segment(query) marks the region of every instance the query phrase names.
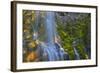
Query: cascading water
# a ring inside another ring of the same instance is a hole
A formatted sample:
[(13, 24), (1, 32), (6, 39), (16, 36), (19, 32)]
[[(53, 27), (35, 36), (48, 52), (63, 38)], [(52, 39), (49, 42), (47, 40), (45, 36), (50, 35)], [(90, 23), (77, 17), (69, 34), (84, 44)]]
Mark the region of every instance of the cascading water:
[(80, 60), (80, 58), (79, 54), (76, 49), (75, 46), (74, 48), (75, 60)]
[(46, 39), (46, 43), (47, 47), (44, 49), (47, 53), (49, 62), (50, 61), (53, 61), (63, 59), (64, 55), (64, 52), (60, 49), (61, 48), (56, 46), (60, 46), (56, 44), (58, 43), (55, 43), (54, 38), (56, 37), (56, 33), (55, 28), (56, 30), (55, 25), (55, 12), (46, 12), (45, 19), (45, 26), (47, 38)]
[(40, 14), (39, 11), (35, 11), (35, 16), (36, 14), (35, 21), (35, 25), (33, 25), (33, 33), (34, 31), (33, 36), (33, 40), (36, 40), (38, 38), (38, 34), (37, 30), (38, 32), (39, 21), (40, 19), (39, 18)]
[(80, 60), (80, 56), (76, 48), (77, 42), (78, 41), (73, 41), (73, 46), (74, 54), (75, 58), (74, 56), (75, 60)]
[[(67, 53), (65, 53), (63, 49), (60, 45), (60, 43), (59, 45), (56, 41), (55, 43), (55, 38), (57, 35), (56, 29), (55, 16), (55, 12), (45, 12), (45, 19), (44, 17), (45, 22), (44, 25), (45, 29), (46, 33), (45, 31), (46, 37), (46, 42), (42, 41), (38, 46), (37, 52), (40, 59), (40, 60), (45, 61), (57, 61), (67, 59), (69, 59), (69, 57)], [(36, 11), (36, 26), (35, 30), (37, 27), (38, 24), (39, 26), (39, 21), (38, 23), (39, 19), (39, 11)], [(33, 39), (34, 39), (38, 38), (35, 36), (37, 36), (36, 33), (37, 32), (34, 33), (35, 35), (33, 35)], [(37, 31), (36, 29), (35, 31)]]

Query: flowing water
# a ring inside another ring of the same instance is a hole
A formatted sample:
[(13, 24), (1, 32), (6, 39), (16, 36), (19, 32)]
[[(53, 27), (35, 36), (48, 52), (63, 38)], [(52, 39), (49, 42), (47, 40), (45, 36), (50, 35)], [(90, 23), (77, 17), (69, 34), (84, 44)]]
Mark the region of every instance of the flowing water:
[[(44, 60), (47, 61), (54, 61), (65, 60), (69, 60), (69, 56), (66, 51), (65, 53), (64, 50), (59, 43), (55, 42), (55, 38), (57, 35), (57, 33), (55, 25), (56, 25), (55, 18), (55, 12), (46, 12), (45, 15), (45, 20), (44, 18), (45, 22), (44, 25), (46, 33), (46, 42), (43, 41), (39, 46), (41, 47), (39, 48), (38, 49), (38, 53), (40, 53), (40, 55), (38, 55), (42, 58), (43, 62)], [(80, 59), (79, 55), (75, 47), (74, 49), (75, 59), (78, 60)], [(38, 21), (40, 19), (37, 18), (36, 23), (37, 26), (39, 24)], [(38, 13), (37, 11), (37, 16), (38, 18)]]
[(55, 12), (46, 12), (45, 18), (45, 22), (46, 36), (47, 36), (45, 46), (46, 44), (46, 48), (44, 48), (44, 52), (46, 52), (48, 57), (49, 62), (50, 61), (54, 61), (64, 59), (64, 51), (60, 49), (62, 48), (58, 45), (56, 44), (58, 43), (55, 43), (54, 39), (56, 36), (56, 32), (55, 28), (56, 30), (55, 25)]

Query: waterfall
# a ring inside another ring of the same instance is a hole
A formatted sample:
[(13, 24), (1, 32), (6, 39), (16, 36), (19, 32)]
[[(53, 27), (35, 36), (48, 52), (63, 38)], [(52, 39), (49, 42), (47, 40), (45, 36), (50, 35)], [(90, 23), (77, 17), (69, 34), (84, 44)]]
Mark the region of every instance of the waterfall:
[(46, 12), (45, 19), (45, 26), (47, 38), (46, 37), (47, 43), (52, 44), (54, 43), (53, 37), (54, 39), (53, 35), (54, 36), (53, 32), (54, 33), (53, 29), (56, 29), (52, 27), (55, 25), (55, 16), (54, 12)]
[[(63, 60), (67, 57), (68, 57), (67, 53), (66, 55), (63, 49), (60, 45), (59, 43), (55, 42), (55, 38), (57, 35), (56, 27), (55, 18), (55, 12), (45, 12), (44, 25), (45, 29), (46, 33), (45, 31), (46, 37), (46, 42), (42, 41), (38, 46), (37, 51), (38, 57), (39, 55), (40, 60), (45, 61), (56, 61)], [(36, 20), (35, 24), (36, 26), (34, 27), (36, 32), (37, 30), (38, 32), (37, 27), (39, 24), (39, 13), (40, 12), (36, 11)], [(33, 39), (37, 39), (37, 34), (35, 31), (33, 38)]]
[(73, 50), (74, 48), (75, 60), (80, 60), (80, 58), (79, 54), (74, 46)]
[(60, 60), (64, 60), (64, 50), (60, 48), (62, 47), (56, 42), (55, 43), (55, 38), (57, 34), (56, 28), (55, 25), (56, 25), (55, 20), (55, 12), (46, 12), (45, 17), (45, 23), (46, 37), (47, 35), (46, 39), (46, 43), (43, 45), (42, 46), (46, 45), (47, 46), (42, 48), (44, 48), (44, 53), (47, 53), (48, 59), (48, 61), (55, 61)]
[(38, 37), (38, 29), (40, 18), (40, 11), (35, 11), (35, 25), (31, 26), (33, 27), (33, 33), (34, 31), (33, 36), (33, 40), (36, 40)]
[(72, 44), (74, 52), (75, 60), (80, 60), (80, 56), (76, 48), (76, 47), (78, 40), (75, 40), (75, 42), (74, 40)]
[(54, 39), (55, 35), (54, 35), (56, 27), (55, 29), (54, 25), (55, 27), (55, 12), (46, 12), (45, 19), (45, 26), (47, 38), (46, 37), (47, 43), (46, 41), (47, 48), (46, 46), (45, 50), (48, 54), (48, 60), (51, 61), (59, 60), (59, 56), (57, 51), (56, 48), (55, 44), (54, 43)]

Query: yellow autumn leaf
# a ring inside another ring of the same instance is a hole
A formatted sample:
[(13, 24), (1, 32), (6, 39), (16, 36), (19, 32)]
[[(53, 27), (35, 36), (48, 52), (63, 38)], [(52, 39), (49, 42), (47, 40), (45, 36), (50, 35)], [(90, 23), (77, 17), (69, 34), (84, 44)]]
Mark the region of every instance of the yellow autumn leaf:
[(32, 35), (27, 35), (26, 37), (28, 40), (31, 36)]
[(28, 24), (30, 24), (30, 19), (27, 19), (26, 22)]
[(25, 32), (25, 33), (30, 31), (26, 29), (25, 28), (23, 32)]
[(28, 44), (29, 48), (33, 48), (37, 46), (36, 45), (35, 41), (33, 41)]

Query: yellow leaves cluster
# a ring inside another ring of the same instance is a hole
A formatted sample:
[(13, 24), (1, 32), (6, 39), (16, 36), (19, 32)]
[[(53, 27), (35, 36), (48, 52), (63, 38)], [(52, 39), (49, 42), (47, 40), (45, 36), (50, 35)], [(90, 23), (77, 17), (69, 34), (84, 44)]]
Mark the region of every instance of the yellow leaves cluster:
[(30, 33), (29, 35), (26, 36), (26, 39), (32, 38), (31, 37)]
[(37, 57), (36, 53), (35, 52), (31, 52), (31, 54), (30, 52), (26, 58), (26, 61), (29, 62), (34, 61)]
[[(23, 40), (27, 41), (26, 45), (25, 43), (25, 48), (26, 48), (28, 49), (24, 51), (25, 57), (24, 58), (24, 62), (31, 62), (36, 60), (37, 58), (37, 56), (35, 50), (38, 43), (38, 41), (34, 40), (32, 40), (32, 35), (33, 37), (32, 33), (33, 35), (33, 29), (32, 31), (33, 28), (32, 27), (34, 23), (35, 17), (35, 12), (32, 10), (23, 10)], [(29, 48), (33, 49), (30, 51), (28, 51)]]
[(23, 32), (25, 33), (30, 32), (26, 29), (25, 28)]
[(36, 46), (37, 45), (35, 41), (31, 41), (28, 45), (29, 48), (35, 48)]

